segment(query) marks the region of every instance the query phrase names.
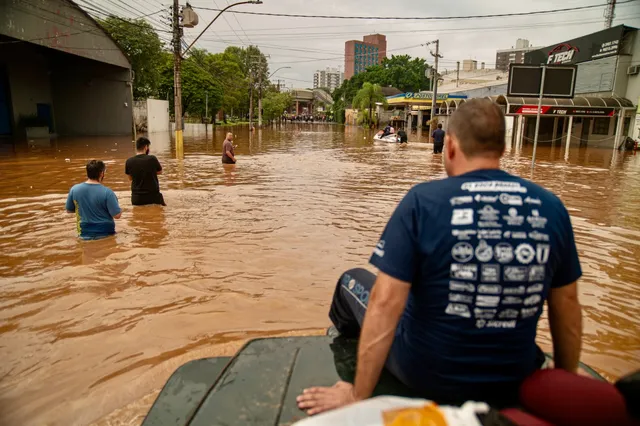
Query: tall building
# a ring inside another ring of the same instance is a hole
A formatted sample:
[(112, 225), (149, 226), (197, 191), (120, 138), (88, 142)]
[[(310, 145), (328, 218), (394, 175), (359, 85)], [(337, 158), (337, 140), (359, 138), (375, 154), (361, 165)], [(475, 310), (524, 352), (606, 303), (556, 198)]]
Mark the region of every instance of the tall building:
[(510, 63), (524, 63), (525, 53), (538, 49), (540, 48), (531, 46), (529, 40), (523, 39), (517, 39), (515, 47), (513, 46), (509, 49), (498, 50), (496, 54), (496, 69), (503, 71), (507, 71)]
[(363, 41), (356, 40), (352, 40), (345, 42), (345, 67), (344, 78), (349, 79), (353, 76), (361, 72), (365, 71), (367, 67), (374, 65), (381, 64), (383, 59), (386, 58), (386, 53), (387, 47), (386, 36), (379, 34), (368, 35), (363, 37)]
[(339, 87), (344, 79), (344, 74), (339, 70), (335, 68), (330, 68), (328, 67), (324, 70), (319, 70), (314, 73), (313, 88), (327, 88), (332, 91)]

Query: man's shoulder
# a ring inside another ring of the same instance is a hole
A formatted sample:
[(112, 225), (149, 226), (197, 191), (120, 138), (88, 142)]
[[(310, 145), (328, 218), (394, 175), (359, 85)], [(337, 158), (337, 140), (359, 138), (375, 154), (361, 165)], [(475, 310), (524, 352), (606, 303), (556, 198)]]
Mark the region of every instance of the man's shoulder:
[(83, 183), (79, 183), (77, 184), (76, 184), (71, 187), (69, 192), (72, 193), (72, 192), (77, 194), (85, 185)]

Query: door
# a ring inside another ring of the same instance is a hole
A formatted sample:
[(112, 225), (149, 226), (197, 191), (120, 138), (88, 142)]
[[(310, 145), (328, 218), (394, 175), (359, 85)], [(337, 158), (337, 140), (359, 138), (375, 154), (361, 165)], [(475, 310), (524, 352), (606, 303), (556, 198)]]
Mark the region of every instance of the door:
[(5, 135), (12, 135), (11, 116), (11, 106), (8, 81), (6, 70), (4, 67), (0, 66), (0, 136)]
[(38, 118), (48, 125), (49, 131), (51, 134), (53, 131), (53, 122), (52, 118), (51, 105), (49, 104), (37, 103), (37, 114)]

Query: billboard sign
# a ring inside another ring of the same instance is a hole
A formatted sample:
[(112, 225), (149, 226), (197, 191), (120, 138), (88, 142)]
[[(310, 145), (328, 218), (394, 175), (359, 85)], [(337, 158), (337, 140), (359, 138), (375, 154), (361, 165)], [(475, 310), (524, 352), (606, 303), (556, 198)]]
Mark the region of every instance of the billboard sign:
[[(537, 65), (510, 64), (507, 94), (514, 97), (539, 97), (543, 71), (541, 66)], [(550, 65), (546, 67), (543, 93), (543, 97), (572, 98), (574, 95), (577, 70), (577, 66), (573, 65)], [(567, 50), (557, 54), (564, 54), (564, 52), (573, 52), (573, 50)]]
[(617, 55), (620, 53), (620, 49), (625, 30), (625, 25), (620, 25), (615, 27), (603, 30), (592, 34), (549, 46), (533, 51), (525, 53), (524, 64), (575, 64)]

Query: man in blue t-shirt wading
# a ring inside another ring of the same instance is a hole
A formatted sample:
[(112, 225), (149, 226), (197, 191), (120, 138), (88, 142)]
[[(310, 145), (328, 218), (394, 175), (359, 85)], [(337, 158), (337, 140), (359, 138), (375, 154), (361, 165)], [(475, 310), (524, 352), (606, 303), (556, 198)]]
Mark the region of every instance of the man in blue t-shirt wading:
[(121, 212), (116, 195), (112, 190), (102, 185), (106, 169), (104, 162), (92, 160), (86, 164), (87, 181), (73, 186), (70, 191), (66, 203), (66, 210), (70, 213), (75, 213), (78, 236), (85, 240), (93, 240), (103, 238), (115, 234), (115, 220), (121, 218)]
[(516, 402), (520, 383), (542, 365), (543, 357), (535, 342), (537, 324), (546, 299), (556, 367), (573, 372), (577, 370), (580, 352), (582, 323), (576, 283), (581, 271), (569, 214), (558, 198), (538, 185), (500, 170), (500, 160), (505, 148), (505, 122), (500, 107), (488, 100), (474, 99), (459, 107), (450, 118), (443, 156), (448, 178), (420, 184), (412, 188), (398, 205), (373, 252), (370, 262), (379, 269), (377, 277), (363, 269), (349, 270), (338, 281), (329, 315), (337, 330), (345, 337), (360, 337), (355, 385), (340, 381), (333, 386), (306, 389), (298, 398), (298, 406), (313, 415), (370, 397), (384, 366), (401, 381), (422, 396), (440, 403), (456, 404), (467, 400), (486, 401), (496, 406), (504, 406)]

